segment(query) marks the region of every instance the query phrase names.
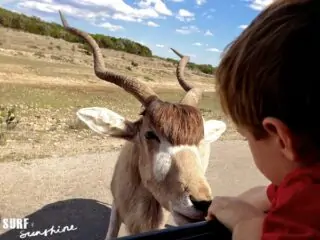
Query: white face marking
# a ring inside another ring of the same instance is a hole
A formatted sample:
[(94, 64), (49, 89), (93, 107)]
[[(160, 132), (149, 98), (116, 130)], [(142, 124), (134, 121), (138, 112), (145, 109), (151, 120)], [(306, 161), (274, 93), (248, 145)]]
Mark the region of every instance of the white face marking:
[(178, 152), (180, 151), (187, 150), (191, 151), (195, 154), (199, 164), (201, 164), (201, 157), (198, 148), (195, 146), (183, 145), (177, 146), (173, 146), (168, 142), (166, 141), (162, 141), (159, 148), (159, 152), (154, 156), (153, 168), (153, 172), (156, 180), (160, 182), (164, 180), (169, 172), (172, 164), (172, 156)]

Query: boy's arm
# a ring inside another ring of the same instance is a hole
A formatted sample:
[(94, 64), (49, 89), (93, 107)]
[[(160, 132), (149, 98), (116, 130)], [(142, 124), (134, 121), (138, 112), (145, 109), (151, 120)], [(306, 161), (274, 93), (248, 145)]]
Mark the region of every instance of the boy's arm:
[(263, 225), (264, 217), (258, 217), (249, 220), (243, 221), (237, 224), (234, 229), (233, 232), (232, 236), (232, 240), (260, 240), (262, 237)]
[[(319, 225), (320, 207), (319, 203), (320, 195), (320, 188), (319, 184), (312, 184), (301, 189), (301, 181), (297, 185), (297, 189), (291, 197), (285, 196), (279, 200), (282, 204), (277, 207), (278, 211), (273, 211), (268, 213), (263, 216), (241, 221), (233, 227), (233, 240), (253, 240), (264, 239), (320, 239), (320, 223)], [(240, 195), (240, 199), (250, 204), (258, 206), (261, 209), (267, 206), (262, 193), (263, 187), (257, 187), (247, 191)], [(272, 200), (278, 188), (272, 184), (268, 186), (265, 192), (268, 198)]]
[(271, 204), (268, 197), (267, 192), (268, 188), (270, 188), (270, 184), (269, 186), (260, 186), (254, 187), (246, 191), (239, 195), (238, 196), (239, 199), (252, 205), (260, 210), (264, 212), (270, 209)]

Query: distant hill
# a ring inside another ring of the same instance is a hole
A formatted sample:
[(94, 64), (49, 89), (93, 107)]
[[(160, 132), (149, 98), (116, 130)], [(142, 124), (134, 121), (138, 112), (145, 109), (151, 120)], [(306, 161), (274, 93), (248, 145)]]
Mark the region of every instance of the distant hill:
[[(30, 17), (23, 14), (16, 13), (5, 9), (0, 7), (0, 23), (3, 27), (15, 29), (30, 33), (64, 39), (65, 41), (86, 44), (84, 40), (68, 32), (60, 25), (56, 23), (50, 22), (52, 23), (46, 22), (37, 17)], [(92, 36), (97, 42), (101, 48), (107, 48), (147, 57), (155, 57), (162, 58), (153, 55), (151, 50), (147, 47), (141, 44), (128, 39), (121, 38), (117, 38), (100, 34), (91, 34)], [(188, 64), (188, 68), (200, 71), (207, 74), (213, 74), (216, 68), (209, 64), (197, 64), (190, 62)], [(172, 62), (178, 62), (176, 60), (169, 58), (165, 60)]]

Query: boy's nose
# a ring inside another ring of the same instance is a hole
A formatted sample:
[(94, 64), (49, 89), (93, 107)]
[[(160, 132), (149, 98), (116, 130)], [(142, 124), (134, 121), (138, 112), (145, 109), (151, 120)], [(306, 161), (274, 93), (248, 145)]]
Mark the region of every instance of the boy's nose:
[(207, 201), (209, 200), (198, 200), (194, 198), (194, 197), (190, 195), (190, 199), (195, 209), (196, 208), (198, 210), (203, 211), (201, 212), (207, 213), (208, 209), (211, 204), (212, 201), (211, 200)]

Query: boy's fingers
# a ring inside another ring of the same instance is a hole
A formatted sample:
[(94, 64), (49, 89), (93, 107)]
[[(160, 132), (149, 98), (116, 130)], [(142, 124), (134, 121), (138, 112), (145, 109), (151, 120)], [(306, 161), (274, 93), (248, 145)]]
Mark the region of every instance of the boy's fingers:
[(214, 220), (216, 218), (213, 214), (209, 213), (208, 214), (205, 218), (206, 221)]
[(222, 210), (223, 209), (229, 204), (230, 200), (230, 198), (228, 197), (216, 197), (213, 199), (208, 211), (212, 214), (216, 214), (217, 212)]
[(216, 215), (222, 210), (226, 207), (230, 200), (230, 198), (228, 197), (215, 197), (212, 201), (212, 202), (208, 210), (208, 213), (206, 217), (205, 218), (207, 221), (212, 220), (217, 218)]

